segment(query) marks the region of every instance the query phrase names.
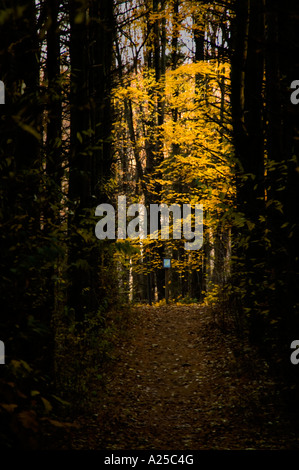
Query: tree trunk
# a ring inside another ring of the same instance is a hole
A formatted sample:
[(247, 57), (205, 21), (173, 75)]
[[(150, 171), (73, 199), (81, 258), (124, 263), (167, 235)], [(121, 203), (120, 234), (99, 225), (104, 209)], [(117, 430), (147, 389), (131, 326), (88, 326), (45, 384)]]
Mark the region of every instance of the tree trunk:
[[(243, 269), (244, 289), (244, 305), (251, 310), (252, 328), (252, 336), (259, 339), (263, 334), (260, 322), (259, 310), (263, 294), (258, 292), (259, 286), (263, 286), (265, 256), (263, 230), (260, 220), (264, 215), (264, 146), (263, 123), (263, 86), (264, 58), (263, 41), (264, 27), (263, 4), (262, 0), (235, 2), (236, 18), (233, 27), (233, 37), (232, 42), (233, 48), (231, 81), (232, 85), (231, 98), (235, 148), (237, 160), (237, 207), (244, 220), (244, 224), (239, 233), (235, 231), (233, 238), (239, 241), (241, 236), (242, 243), (238, 243), (237, 254), (240, 264), (236, 269), (240, 273), (240, 269)], [(240, 278), (237, 282), (240, 287)]]
[[(94, 208), (99, 204), (108, 201), (104, 186), (110, 176), (112, 159), (111, 148), (111, 119), (110, 98), (113, 36), (113, 3), (108, 0), (102, 1), (100, 5), (95, 1), (85, 2), (69, 0), (71, 32), (70, 47), (71, 69), (71, 136), (69, 190), (69, 197), (72, 209), (69, 219), (69, 276), (68, 305), (78, 321), (82, 322), (87, 315), (97, 311), (105, 294), (105, 286), (101, 291), (102, 280), (98, 244), (96, 238), (82, 237), (81, 232), (94, 233)], [(107, 259), (101, 261), (104, 270)]]

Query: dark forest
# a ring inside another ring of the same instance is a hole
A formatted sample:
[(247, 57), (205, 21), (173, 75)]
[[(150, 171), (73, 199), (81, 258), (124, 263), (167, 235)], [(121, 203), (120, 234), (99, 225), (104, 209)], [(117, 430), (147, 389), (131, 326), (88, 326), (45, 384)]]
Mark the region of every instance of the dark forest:
[(282, 450), (299, 449), (299, 378), (299, 314), (299, 8), (295, 0), (187, 0), (0, 0), (0, 170), (1, 309), (0, 320), (0, 449), (5, 450), (160, 450)]

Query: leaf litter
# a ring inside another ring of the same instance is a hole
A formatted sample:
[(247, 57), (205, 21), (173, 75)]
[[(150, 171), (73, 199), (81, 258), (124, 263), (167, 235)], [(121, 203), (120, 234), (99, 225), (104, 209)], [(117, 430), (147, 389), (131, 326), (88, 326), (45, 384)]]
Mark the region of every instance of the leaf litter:
[(237, 338), (230, 332), (222, 332), (207, 309), (201, 305), (184, 305), (140, 306), (136, 308), (129, 334), (118, 347), (114, 360), (103, 374), (105, 386), (98, 386), (92, 412), (76, 418), (76, 427), (67, 443), (61, 443), (61, 447), (77, 450), (240, 450), (248, 449), (267, 450), (298, 449), (298, 440), (290, 422), (285, 418), (274, 381), (270, 376), (266, 364), (260, 358), (250, 357), (250, 352), (242, 352)]

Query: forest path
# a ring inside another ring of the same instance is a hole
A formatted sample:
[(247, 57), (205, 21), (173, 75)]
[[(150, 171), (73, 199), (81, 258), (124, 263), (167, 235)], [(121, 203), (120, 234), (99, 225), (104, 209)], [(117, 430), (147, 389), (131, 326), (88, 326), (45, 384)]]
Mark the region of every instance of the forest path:
[(168, 305), (155, 307), (138, 307), (129, 339), (119, 349), (114, 367), (106, 373), (106, 391), (100, 401), (93, 417), (78, 419), (80, 427), (72, 438), (71, 448), (97, 450), (203, 450), (283, 449), (292, 448), (294, 438), (288, 425), (281, 419), (273, 383), (261, 366), (254, 364), (249, 354), (237, 354), (241, 350), (229, 335), (222, 334), (207, 310), (197, 305)]

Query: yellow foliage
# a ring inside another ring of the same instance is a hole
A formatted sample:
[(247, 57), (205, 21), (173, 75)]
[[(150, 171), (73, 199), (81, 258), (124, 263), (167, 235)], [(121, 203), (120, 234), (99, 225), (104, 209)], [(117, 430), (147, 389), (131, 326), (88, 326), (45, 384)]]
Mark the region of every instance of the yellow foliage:
[[(126, 86), (117, 86), (114, 91), (115, 106), (121, 119), (114, 124), (116, 157), (126, 152), (131, 157), (131, 168), (134, 173), (136, 167), (133, 144), (126, 119), (126, 105), (130, 102), (136, 139), (134, 144), (144, 170), (146, 159), (145, 149), (150, 136), (152, 142), (162, 143), (163, 159), (157, 159), (154, 169), (146, 180), (147, 191), (166, 204), (203, 204), (205, 232), (213, 231), (219, 223), (220, 219), (226, 220), (226, 216), (233, 204), (235, 194), (233, 176), (231, 165), (232, 147), (226, 135), (230, 127), (230, 113), (227, 92), (229, 81), (229, 64), (212, 61), (202, 62), (186, 63), (173, 70), (167, 70), (164, 79), (156, 83), (154, 72), (150, 70), (143, 70), (130, 76)], [(139, 261), (144, 258), (144, 248), (163, 243), (166, 249), (179, 251), (183, 245), (183, 240), (168, 240), (144, 240), (131, 243), (142, 250), (130, 258), (137, 271), (147, 270), (147, 266)], [(173, 269), (182, 274), (192, 266), (194, 270), (200, 265), (203, 254), (199, 251), (191, 254), (186, 253), (173, 261)], [(159, 126), (157, 119), (157, 99), (164, 104), (164, 123)], [(160, 267), (161, 261), (155, 250), (151, 248), (151, 269)], [(156, 188), (158, 183), (161, 187), (158, 195)], [(222, 124), (224, 115), (226, 124)]]

